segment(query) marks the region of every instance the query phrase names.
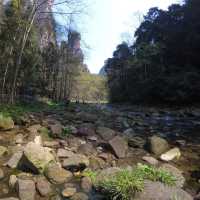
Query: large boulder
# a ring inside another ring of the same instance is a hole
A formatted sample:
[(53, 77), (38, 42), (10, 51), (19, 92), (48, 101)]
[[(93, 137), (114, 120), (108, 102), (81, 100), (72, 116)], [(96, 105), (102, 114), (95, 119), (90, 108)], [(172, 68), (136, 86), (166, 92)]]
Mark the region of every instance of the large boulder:
[(72, 173), (62, 168), (56, 164), (51, 164), (46, 168), (45, 173), (45, 175), (50, 182), (54, 184), (62, 184), (69, 181), (72, 177)]
[(9, 130), (14, 128), (14, 122), (11, 117), (7, 117), (2, 114), (0, 114), (0, 129), (3, 130)]
[(175, 148), (171, 149), (165, 153), (160, 156), (160, 159), (164, 161), (170, 161), (176, 158), (179, 159), (181, 155), (180, 149), (178, 148)]
[(96, 131), (97, 133), (103, 140), (108, 141), (112, 139), (116, 134), (115, 131), (109, 128), (105, 127), (98, 127)]
[(17, 184), (18, 195), (20, 199), (21, 200), (35, 200), (36, 190), (34, 181), (30, 180), (28, 180), (18, 179)]
[(174, 187), (170, 187), (159, 182), (145, 181), (144, 186), (144, 188), (142, 192), (137, 192), (136, 195), (133, 196), (131, 200), (173, 200), (177, 199), (184, 200), (193, 200), (192, 196), (180, 188)]
[(109, 143), (113, 150), (115, 154), (118, 158), (122, 158), (126, 157), (126, 153), (128, 149), (128, 145), (124, 138), (119, 136), (114, 137), (111, 141), (110, 139)]
[(82, 170), (89, 166), (89, 159), (85, 156), (81, 154), (76, 154), (68, 158), (63, 160), (62, 166), (65, 168), (73, 171)]
[(40, 145), (33, 142), (31, 142), (27, 144), (24, 149), (23, 155), (18, 166), (19, 166), (20, 169), (24, 170), (28, 170), (36, 174), (41, 173), (43, 173), (47, 165), (51, 162), (55, 162), (55, 159), (49, 148), (40, 146)]
[(156, 136), (151, 136), (153, 137), (149, 138), (149, 145), (148, 143), (151, 152), (156, 155), (158, 156), (165, 152), (169, 150), (169, 146), (168, 142), (164, 139), (160, 137)]

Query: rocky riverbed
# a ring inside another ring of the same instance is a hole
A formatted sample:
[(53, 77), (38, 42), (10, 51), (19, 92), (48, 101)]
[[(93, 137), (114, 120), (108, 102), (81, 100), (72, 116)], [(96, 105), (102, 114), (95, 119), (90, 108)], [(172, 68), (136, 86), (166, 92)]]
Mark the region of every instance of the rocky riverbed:
[(200, 188), (200, 167), (199, 163), (200, 147), (200, 110), (196, 109), (161, 109), (127, 106), (89, 105), (75, 105), (37, 112), (28, 113), (14, 120), (0, 118), (0, 200), (58, 200), (62, 199), (81, 200), (85, 200), (89, 199), (94, 200), (107, 199), (105, 194), (97, 190), (89, 177), (84, 176), (84, 171), (89, 169), (98, 173), (105, 177), (117, 169), (123, 169), (135, 166), (139, 163), (153, 166), (164, 169), (174, 175), (176, 179), (176, 186), (168, 187), (159, 182), (145, 182), (144, 191), (136, 194), (132, 199), (146, 200), (155, 199), (159, 200), (182, 199), (188, 200), (193, 199), (198, 199), (198, 192)]

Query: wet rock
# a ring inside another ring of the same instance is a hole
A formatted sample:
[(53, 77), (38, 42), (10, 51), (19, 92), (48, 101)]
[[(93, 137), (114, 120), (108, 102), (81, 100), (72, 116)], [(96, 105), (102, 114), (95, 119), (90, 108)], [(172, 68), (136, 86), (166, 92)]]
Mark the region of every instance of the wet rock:
[(72, 197), (76, 192), (77, 191), (76, 188), (70, 187), (66, 188), (62, 191), (62, 196), (66, 198)]
[(151, 165), (155, 166), (159, 164), (159, 161), (153, 157), (149, 156), (144, 156), (142, 159)]
[(43, 147), (33, 142), (29, 142), (24, 149), (24, 152), (19, 164), (19, 168), (27, 170), (27, 169), (36, 174), (41, 173), (43, 173), (47, 165), (51, 162), (55, 162), (55, 159), (53, 155), (50, 151), (52, 150), (46, 147)]
[(70, 198), (72, 200), (89, 200), (89, 197), (84, 193), (78, 192), (80, 193), (77, 193)]
[(57, 153), (57, 157), (62, 158), (68, 158), (75, 155), (74, 154), (72, 151), (71, 151), (64, 149), (58, 149)]
[(9, 186), (12, 190), (13, 189), (16, 187), (17, 179), (16, 175), (11, 175), (9, 179)]
[(185, 179), (182, 173), (182, 171), (181, 171), (177, 168), (172, 165), (168, 164), (162, 164), (160, 167), (160, 169), (162, 169), (168, 172), (173, 175), (176, 179), (176, 186), (179, 187), (183, 187), (185, 182)]
[(192, 196), (183, 190), (179, 188), (175, 187), (169, 187), (159, 182), (145, 181), (144, 187), (143, 191), (138, 193), (137, 191), (136, 195), (131, 199), (138, 200), (171, 200), (175, 199), (186, 200), (193, 200)]
[(78, 149), (78, 153), (79, 153), (83, 154), (87, 156), (93, 155), (97, 155), (97, 151), (96, 150), (91, 143), (88, 143), (80, 145)]
[(35, 200), (36, 190), (34, 181), (30, 180), (26, 180), (18, 179), (17, 183), (17, 187), (18, 195), (20, 199), (21, 200)]
[(13, 169), (16, 168), (17, 168), (18, 165), (23, 155), (23, 152), (21, 151), (17, 151), (19, 152), (14, 153), (7, 163), (5, 165)]
[(109, 128), (105, 127), (98, 127), (96, 131), (99, 136), (101, 136), (102, 139), (106, 141), (108, 141), (112, 139), (115, 135), (115, 131)]
[(5, 147), (4, 146), (0, 146), (0, 157), (1, 157), (7, 153), (8, 151), (9, 150)]
[(7, 117), (1, 114), (0, 115), (0, 129), (3, 130), (9, 130), (14, 128), (14, 122), (11, 117)]
[(1, 180), (5, 177), (4, 172), (0, 167), (0, 180)]
[(156, 136), (152, 136), (154, 137), (149, 138), (149, 145), (150, 151), (156, 155), (160, 155), (165, 152), (169, 150), (169, 146), (168, 142), (164, 139), (160, 137)]
[(69, 181), (72, 177), (72, 173), (62, 168), (56, 164), (50, 164), (45, 171), (45, 175), (50, 182), (54, 184), (62, 184)]
[(89, 159), (85, 156), (81, 154), (76, 154), (74, 155), (69, 158), (63, 160), (62, 166), (67, 169), (74, 171), (78, 170), (82, 170), (89, 166)]
[(81, 187), (83, 190), (84, 191), (88, 193), (89, 192), (92, 190), (92, 182), (90, 178), (88, 177), (83, 177), (81, 180)]
[(178, 148), (174, 148), (170, 150), (160, 156), (160, 159), (164, 161), (170, 161), (176, 159), (174, 158), (179, 159), (181, 155), (180, 149)]
[(44, 197), (45, 196), (49, 196), (52, 192), (51, 184), (47, 181), (45, 177), (38, 177), (36, 183), (36, 188), (40, 195)]
[(122, 158), (126, 157), (126, 152), (127, 154), (128, 147), (127, 143), (123, 137), (118, 136), (114, 137), (111, 141), (110, 139), (109, 143), (113, 150), (115, 154), (118, 158)]

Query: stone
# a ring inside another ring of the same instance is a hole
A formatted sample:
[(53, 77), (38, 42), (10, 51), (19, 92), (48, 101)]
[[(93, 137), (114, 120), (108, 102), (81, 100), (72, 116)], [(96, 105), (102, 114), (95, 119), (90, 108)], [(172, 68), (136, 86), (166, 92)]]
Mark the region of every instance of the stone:
[(77, 191), (76, 188), (70, 187), (66, 188), (62, 191), (62, 196), (66, 198), (72, 197), (76, 192)]
[(89, 166), (89, 159), (85, 156), (81, 154), (76, 154), (71, 157), (63, 160), (62, 166), (65, 168), (73, 171), (82, 170)]
[(20, 161), (19, 166), (20, 169), (28, 169), (34, 173), (36, 174), (41, 173), (43, 173), (47, 165), (51, 162), (55, 162), (55, 159), (49, 148), (40, 146), (40, 145), (33, 142), (30, 142), (25, 146), (23, 155)]
[(143, 148), (145, 144), (145, 140), (143, 138), (136, 136), (137, 137), (128, 138), (128, 144), (130, 147), (137, 148)]
[(145, 156), (141, 158), (143, 159), (141, 160), (143, 160), (150, 164), (151, 165), (155, 166), (159, 164), (159, 161), (153, 157), (149, 156)]
[(6, 147), (2, 146), (0, 146), (0, 157), (4, 156), (7, 152), (8, 154), (8, 149)]
[(0, 129), (3, 130), (9, 130), (14, 128), (14, 122), (11, 117), (7, 117), (1, 114), (0, 115)]
[(38, 177), (36, 183), (36, 188), (40, 195), (44, 197), (47, 196), (49, 196), (52, 192), (51, 184), (47, 181), (45, 177)]
[(27, 128), (28, 131), (33, 135), (37, 135), (39, 130), (40, 130), (42, 126), (40, 124), (37, 124), (33, 125)]
[(80, 136), (91, 136), (95, 135), (95, 131), (93, 126), (89, 124), (84, 124), (78, 129), (77, 134)]
[(35, 200), (36, 190), (34, 181), (30, 180), (26, 180), (18, 179), (17, 183), (17, 187), (18, 195), (20, 199), (21, 200)]
[(109, 128), (105, 127), (98, 127), (96, 131), (97, 133), (103, 140), (108, 141), (112, 139), (116, 134), (115, 131)]
[(5, 176), (4, 172), (0, 167), (0, 180), (2, 180)]
[(68, 158), (75, 155), (74, 154), (72, 151), (71, 151), (63, 149), (58, 149), (57, 153), (57, 157), (62, 158)]
[(0, 200), (20, 200), (17, 198), (13, 197), (10, 197), (6, 198), (0, 198)]
[(71, 181), (72, 176), (73, 176), (71, 172), (66, 170), (62, 168), (56, 164), (51, 164), (46, 168), (45, 173), (45, 175), (49, 181), (53, 184), (62, 184), (69, 181), (70, 179)]
[(7, 163), (5, 165), (13, 169), (16, 168), (17, 168), (18, 165), (23, 155), (23, 152), (21, 151), (17, 151), (19, 152), (14, 153)]
[(160, 137), (156, 136), (152, 136), (149, 140), (150, 150), (152, 153), (158, 156), (165, 152), (169, 150), (169, 146), (168, 142), (164, 139)]
[(15, 143), (18, 144), (23, 144), (23, 138), (24, 138), (23, 134), (18, 134), (15, 138)]
[(63, 128), (62, 124), (58, 121), (54, 121), (53, 124), (49, 124), (48, 128), (50, 129), (51, 135), (52, 137), (57, 138), (62, 138)]
[(92, 190), (92, 184), (93, 186), (92, 181), (89, 177), (83, 177), (81, 180), (81, 187), (83, 190), (83, 191), (88, 193), (89, 192)]
[(11, 189), (15, 188), (17, 182), (17, 178), (16, 175), (11, 175), (9, 178), (9, 186)]
[(185, 181), (184, 175), (183, 177), (182, 171), (181, 171), (177, 168), (172, 165), (165, 163), (167, 164), (162, 164), (160, 167), (160, 169), (164, 170), (168, 172), (173, 175), (176, 179), (176, 185), (177, 187), (181, 187), (181, 189), (184, 185)]
[(44, 141), (43, 144), (44, 147), (55, 148), (61, 147), (60, 146), (60, 145), (58, 141)]
[(128, 149), (128, 145), (124, 138), (119, 136), (114, 137), (111, 141), (110, 139), (109, 143), (113, 150), (115, 154), (118, 158), (125, 158), (126, 156), (127, 151)]
[(72, 200), (89, 200), (89, 197), (84, 193), (78, 192), (80, 193), (77, 193), (70, 198)]
[(133, 200), (172, 200), (176, 199), (185, 200), (193, 200), (193, 197), (189, 194), (180, 188), (174, 187), (170, 187), (159, 182), (145, 181), (144, 186), (144, 188), (142, 192), (138, 192), (130, 199)]
[(104, 160), (98, 157), (94, 156), (90, 157), (90, 163), (89, 167), (93, 170), (103, 169), (104, 168), (106, 163), (105, 162)]
[(170, 150), (160, 156), (160, 159), (164, 161), (170, 161), (175, 159), (179, 159), (181, 155), (181, 153), (179, 148), (174, 148)]
[(87, 156), (93, 155), (97, 155), (97, 151), (96, 150), (91, 143), (88, 143), (80, 145), (77, 151), (79, 151), (77, 152), (83, 154)]

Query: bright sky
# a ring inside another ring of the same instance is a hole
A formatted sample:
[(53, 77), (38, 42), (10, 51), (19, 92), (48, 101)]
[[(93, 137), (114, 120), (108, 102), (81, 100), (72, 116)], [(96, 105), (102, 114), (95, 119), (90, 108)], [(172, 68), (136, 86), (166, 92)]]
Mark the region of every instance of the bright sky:
[[(113, 52), (118, 44), (122, 42), (125, 39), (122, 37), (123, 33), (129, 33), (133, 35), (135, 31), (139, 24), (139, 16), (147, 13), (148, 9), (152, 7), (158, 7), (166, 10), (168, 6), (174, 3), (178, 3), (182, 0), (87, 0), (88, 3), (87, 16), (82, 16), (78, 21), (80, 22), (78, 26), (82, 35), (82, 39), (90, 48), (86, 50), (85, 57), (85, 62), (88, 66), (92, 73), (98, 73), (101, 68), (104, 64), (104, 62), (107, 58), (111, 57)], [(83, 47), (84, 50), (84, 44)]]

